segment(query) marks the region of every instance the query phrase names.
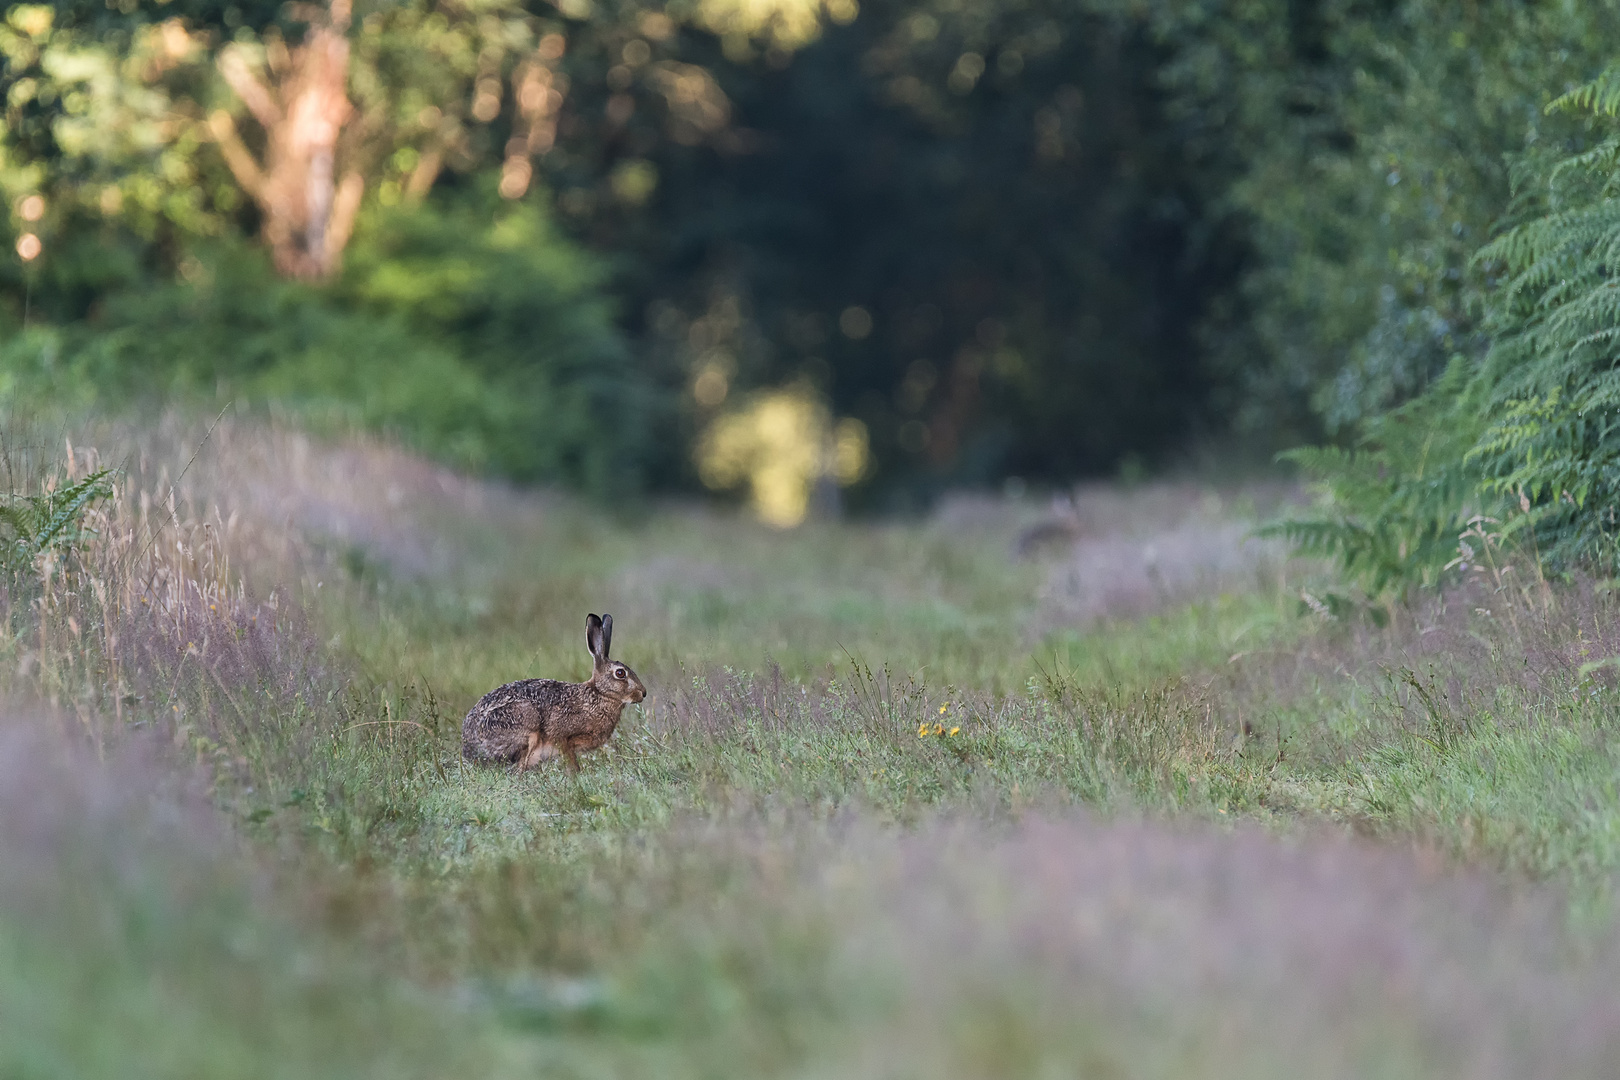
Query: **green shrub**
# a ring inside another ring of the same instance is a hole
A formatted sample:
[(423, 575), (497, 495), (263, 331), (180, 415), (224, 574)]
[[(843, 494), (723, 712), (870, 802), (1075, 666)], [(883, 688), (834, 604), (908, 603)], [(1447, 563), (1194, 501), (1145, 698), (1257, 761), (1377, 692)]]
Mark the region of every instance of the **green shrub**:
[(1281, 521), (1262, 529), (1262, 534), (1285, 537), (1303, 553), (1334, 559), (1349, 578), (1375, 597), (1416, 583), (1433, 584), (1458, 552), (1458, 538), (1472, 515), (1484, 508), (1478, 475), (1467, 456), (1482, 430), (1468, 361), (1458, 356), (1429, 392), (1406, 404), (1363, 421), (1355, 448), (1322, 447), (1300, 448), (1284, 454), (1314, 480), (1319, 497), (1314, 513)]
[(488, 452), (503, 472), (521, 479), (562, 479), (599, 492), (640, 485), (655, 459), (653, 434), (666, 414), (659, 389), (637, 366), (614, 324), (603, 267), (557, 234), (537, 203), (470, 197), (430, 210), (378, 212), (367, 218), (350, 251), (338, 293), (363, 312), (400, 320), (419, 338), (453, 350), (489, 389), (500, 412), (487, 427)]
[(529, 481), (569, 484), (603, 496), (637, 490), (645, 484), (660, 395), (637, 370), (613, 323), (599, 267), (551, 230), (540, 206), (468, 199), (460, 204), (374, 212), (361, 222), (343, 278), (326, 288), (279, 279), (257, 247), (222, 241), (195, 244), (178, 259), (179, 277), (107, 290), (83, 319), (36, 326), (0, 347), (0, 374), (13, 389), (118, 403), (141, 395), (208, 395), (289, 410), (309, 421), (382, 429), (453, 464)]
[(84, 514), (94, 504), (109, 497), (112, 492), (111, 470), (100, 469), (58, 488), (44, 490), (36, 494), (17, 492), (0, 494), (0, 571), (16, 573), (28, 568), (39, 555), (51, 550), (68, 551), (85, 535)]
[[(1616, 505), (1620, 498), (1620, 276), (1615, 270), (1620, 247), (1620, 136), (1610, 136), (1594, 147), (1547, 162), (1527, 160), (1519, 196), (1533, 211), (1483, 249), (1475, 260), (1500, 276), (1501, 286), (1490, 296), (1486, 322), (1494, 341), (1479, 379), (1489, 389), (1489, 426), (1469, 455), (1487, 490), (1518, 502), (1523, 512), (1519, 527), (1529, 530), (1542, 554), (1557, 568), (1586, 563), (1612, 570), (1616, 561)], [(1620, 77), (1613, 71), (1554, 100), (1549, 109), (1590, 111), (1610, 118), (1620, 113)]]
[(1171, 52), (1162, 72), (1172, 116), (1187, 127), (1189, 150), (1216, 164), (1194, 178), (1223, 184), (1215, 206), (1233, 214), (1251, 254), (1237, 276), (1239, 293), (1223, 324), (1218, 307), (1204, 329), (1212, 363), (1226, 365), (1244, 391), (1233, 407), (1242, 425), (1266, 434), (1319, 428), (1349, 438), (1359, 423), (1424, 392), (1459, 352), (1477, 359), (1486, 350), (1481, 301), (1491, 284), (1469, 266), (1513, 198), (1509, 162), (1529, 145), (1557, 146), (1581, 133), (1580, 119), (1541, 111), (1548, 98), (1602, 69), (1620, 36), (1620, 10), (1608, 4), (1529, 4), (1514, 0), (1461, 4), (1424, 0), (1369, 4), (1338, 0), (1264, 0), (1238, 5), (1192, 0), (1156, 0), (1145, 7)]
[[(1345, 570), (1374, 592), (1436, 578), (1455, 550), (1455, 538), (1474, 512), (1494, 515), (1504, 536), (1518, 539), (1555, 571), (1585, 566), (1612, 573), (1616, 565), (1616, 507), (1620, 502), (1620, 223), (1620, 135), (1592, 147), (1558, 153), (1534, 148), (1516, 161), (1516, 195), (1507, 227), (1475, 256), (1474, 266), (1493, 287), (1485, 294), (1483, 324), (1492, 342), (1481, 360), (1456, 357), (1444, 377), (1413, 402), (1362, 422), (1358, 450), (1306, 449), (1288, 455), (1322, 481), (1323, 514), (1271, 527), (1309, 552), (1336, 556)], [(1548, 110), (1589, 110), (1608, 117), (1620, 114), (1620, 77), (1612, 73), (1564, 94)]]

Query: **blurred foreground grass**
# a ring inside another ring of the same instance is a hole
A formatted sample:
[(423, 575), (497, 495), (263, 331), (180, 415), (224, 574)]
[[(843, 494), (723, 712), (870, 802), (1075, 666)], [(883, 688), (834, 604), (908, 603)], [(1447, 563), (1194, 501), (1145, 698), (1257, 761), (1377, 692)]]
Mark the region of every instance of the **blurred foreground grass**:
[[(1064, 506), (964, 498), (915, 523), (813, 525), (784, 535), (680, 505), (617, 521), (566, 500), (476, 484), (370, 442), (321, 445), (290, 431), (226, 421), (191, 459), (202, 428), (173, 417), (156, 426), (7, 436), (19, 485), (62, 483), (103, 461), (124, 470), (76, 556), (50, 555), (7, 585), (0, 677), (9, 700), (0, 753), (0, 1075), (1050, 1076), (1608, 1076), (1620, 1060), (1620, 1013), (1606, 990), (1620, 969), (1610, 905), (1620, 853), (1620, 743), (1615, 738), (1616, 602), (1606, 587), (1487, 576), (1394, 612), (1387, 626), (1322, 614), (1314, 572), (1248, 540), (1241, 521), (1279, 493), (1178, 486), (1082, 493)], [(615, 614), (616, 649), (653, 691), (581, 776), (471, 769), (458, 759), (459, 717), (480, 693), (514, 677), (585, 675), (584, 612)]]

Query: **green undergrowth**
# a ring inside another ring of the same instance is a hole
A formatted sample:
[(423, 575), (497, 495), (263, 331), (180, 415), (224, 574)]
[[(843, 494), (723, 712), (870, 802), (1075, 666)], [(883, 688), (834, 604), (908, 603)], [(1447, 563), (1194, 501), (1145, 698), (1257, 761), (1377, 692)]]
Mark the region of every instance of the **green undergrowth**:
[[(942, 812), (994, 816), (1056, 806), (1258, 822), (1273, 830), (1330, 825), (1445, 850), (1462, 861), (1606, 891), (1620, 861), (1608, 837), (1620, 807), (1613, 774), (1616, 709), (1603, 659), (1612, 593), (1492, 594), (1493, 616), (1470, 591), (1419, 595), (1388, 624), (1317, 612), (1299, 599), (1304, 578), (1222, 593), (1146, 616), (1053, 630), (1032, 598), (1044, 567), (1011, 558), (1005, 531), (948, 532), (933, 525), (818, 525), (784, 536), (679, 509), (617, 524), (562, 501), (512, 527), (454, 523), (466, 558), (450, 574), (423, 580), (392, 570), (383, 554), (332, 559), (317, 591), (320, 620), (363, 678), (348, 689), (339, 738), (282, 777), (272, 769), (242, 812), (256, 829), (314, 834), (344, 858), (380, 858), (437, 870), (547, 852), (568, 856), (582, 836), (642, 837), (692, 817), (739, 812), (865, 813), (902, 826)], [(517, 776), (459, 761), (459, 717), (481, 692), (516, 677), (586, 677), (581, 611), (606, 609), (616, 613), (615, 653), (636, 667), (653, 691), (578, 779), (552, 768)]]
[(902, 826), (939, 812), (1005, 815), (1036, 807), (1089, 806), (1112, 810), (1209, 811), (1252, 782), (1252, 766), (1229, 747), (1198, 700), (1166, 682), (1138, 691), (1084, 689), (1072, 683), (1037, 684), (1016, 698), (937, 694), (916, 683), (889, 684), (864, 670), (815, 689), (734, 672), (694, 678), (692, 688), (664, 705), (668, 720), (645, 712), (626, 716), (612, 742), (578, 778), (549, 768), (521, 775), (460, 762), (457, 724), (413, 692), (377, 713), (424, 720), (409, 736), (336, 738), (296, 783), (317, 786), (317, 793), (270, 778), (241, 801), (240, 814), (261, 829), (291, 828), (325, 840), (342, 858), (387, 857), (436, 868), (568, 850), (579, 835), (639, 836), (693, 816), (783, 812), (830, 816), (853, 811)]
[[(163, 775), (195, 778), (194, 807), (227, 837), (206, 843), (132, 821), (69, 784), (40, 781), (0, 737), (0, 763), (36, 785), (0, 787), (0, 858), (33, 874), (0, 876), (0, 1020), (46, 1035), (0, 1042), (0, 1076), (116, 1076), (121, 1047), (162, 1075), (1049, 1076), (1074, 1068), (1118, 1076), (1472, 1075), (1444, 1032), (1487, 1036), (1506, 1005), (1479, 1005), (1466, 1017), (1380, 1007), (1323, 973), (1272, 987), (1267, 972), (1355, 963), (1320, 944), (1378, 938), (1382, 956), (1422, 956), (1457, 898), (1425, 889), (1505, 889), (1561, 927), (1571, 896), (1601, 934), (1620, 859), (1614, 591), (1582, 584), (1510, 592), (1478, 580), (1416, 599), (1380, 624), (1301, 602), (1314, 570), (1300, 566), (1128, 617), (1068, 623), (1041, 599), (1052, 557), (1015, 558), (1016, 522), (965, 530), (930, 522), (814, 525), (784, 536), (679, 507), (624, 522), (563, 499), (516, 499), (487, 513), (404, 516), (430, 543), (411, 545), (397, 526), (307, 537), (291, 565), (246, 566), (253, 591), (210, 569), (211, 531), (191, 519), (165, 526), (157, 572), (134, 603), (115, 605), (129, 491), (117, 486), (87, 522), (80, 562), (8, 588), (0, 647), (0, 689), (43, 705), (92, 792), (129, 752)], [(476, 768), (459, 759), (460, 718), (482, 692), (516, 677), (584, 677), (583, 612), (615, 614), (615, 655), (636, 667), (652, 692), (580, 774)], [(1536, 924), (1498, 933), (1524, 953), (1464, 955), (1417, 998), (1447, 1002), (1453, 984), (1498, 986), (1511, 1006), (1548, 954)], [(86, 820), (69, 844), (8, 805)], [(1290, 875), (1306, 901), (1268, 914), (1272, 881)], [(1400, 860), (1414, 850), (1441, 854), (1442, 883)], [(83, 1040), (68, 1034), (86, 1009), (105, 1020)], [(16, 900), (6, 881), (39, 882)], [(1339, 993), (1363, 1004), (1337, 1017)]]
[(964, 537), (927, 523), (906, 526), (815, 523), (785, 534), (729, 516), (671, 509), (632, 521), (615, 521), (558, 498), (541, 508), (483, 528), (465, 521), (450, 523), (459, 558), (432, 575), (400, 574), (385, 553), (367, 552), (334, 561), (341, 591), (326, 595), (321, 615), (366, 670), (428, 681), (461, 702), (501, 682), (541, 671), (563, 678), (583, 678), (589, 672), (582, 629), (586, 610), (610, 610), (616, 618), (616, 649), (644, 676), (673, 676), (684, 668), (720, 665), (754, 672), (777, 666), (791, 677), (813, 679), (844, 670), (852, 657), (941, 684), (1016, 691), (1036, 670), (1030, 661), (1045, 631), (1034, 623), (1033, 597), (1043, 568), (1009, 558), (1010, 530)]

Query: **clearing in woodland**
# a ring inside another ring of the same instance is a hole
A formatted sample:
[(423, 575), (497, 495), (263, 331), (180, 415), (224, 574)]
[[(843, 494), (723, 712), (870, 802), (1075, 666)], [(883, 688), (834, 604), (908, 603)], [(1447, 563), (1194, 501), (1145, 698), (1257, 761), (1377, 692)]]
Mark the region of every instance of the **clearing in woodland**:
[[(321, 441), (264, 423), (171, 416), (147, 424), (10, 425), (0, 678), (0, 1076), (556, 1076), (560, 1077), (1613, 1076), (1620, 1061), (1620, 926), (1613, 908), (1620, 860), (1620, 603), (1608, 581), (1553, 582), (1489, 559), (1445, 589), (1372, 613), (1344, 609), (1323, 570), (1250, 537), (1250, 524), (1295, 495), (1277, 485), (1173, 483), (1081, 490), (1058, 502), (959, 496), (923, 520), (813, 523), (786, 533), (680, 503), (617, 518), (572, 499), (473, 481), (367, 439)], [(614, 614), (614, 655), (635, 666), (649, 692), (576, 779), (556, 764), (519, 776), (460, 760), (460, 717), (483, 692), (519, 677), (585, 678), (584, 613)]]

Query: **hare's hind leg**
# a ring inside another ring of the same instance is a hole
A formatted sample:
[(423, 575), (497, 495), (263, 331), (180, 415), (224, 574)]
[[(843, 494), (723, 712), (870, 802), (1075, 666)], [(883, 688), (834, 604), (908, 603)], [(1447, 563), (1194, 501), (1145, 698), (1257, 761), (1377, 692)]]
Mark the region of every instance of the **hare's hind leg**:
[(511, 760), (513, 764), (512, 771), (514, 775), (519, 775), (531, 766), (530, 759), (535, 751), (538, 740), (538, 733), (529, 733), (526, 743)]
[(535, 763), (534, 759), (538, 748), (539, 738), (539, 732), (532, 732), (528, 734), (525, 746), (520, 750), (516, 757), (516, 773), (520, 774), (528, 769), (533, 767)]
[(527, 746), (519, 761), (519, 772), (536, 767), (545, 761), (559, 756), (556, 748), (547, 742), (542, 741), (540, 734), (536, 732), (530, 734)]

